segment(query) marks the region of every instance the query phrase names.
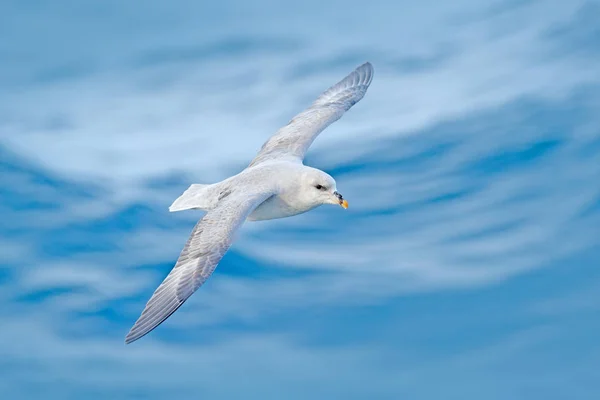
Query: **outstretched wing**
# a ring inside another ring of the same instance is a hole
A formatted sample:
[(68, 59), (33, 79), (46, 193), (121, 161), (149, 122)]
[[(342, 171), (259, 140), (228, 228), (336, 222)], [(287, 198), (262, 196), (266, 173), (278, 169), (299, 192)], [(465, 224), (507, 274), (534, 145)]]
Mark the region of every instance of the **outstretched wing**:
[(303, 160), (306, 152), (318, 134), (331, 124), (336, 121), (355, 104), (363, 98), (372, 80), (374, 72), (371, 64), (367, 62), (359, 67), (335, 85), (331, 87), (315, 100), (311, 106), (296, 116), (285, 126), (278, 131), (264, 144), (259, 152), (249, 165), (250, 167), (266, 160), (281, 158)]
[(215, 208), (209, 211), (195, 226), (177, 261), (175, 266), (153, 294), (142, 313), (126, 337), (125, 342), (130, 343), (140, 338), (150, 332), (168, 318), (173, 313), (207, 280), (231, 245), (235, 231), (240, 227), (251, 212), (272, 194), (267, 192), (250, 194), (240, 192), (232, 193)]

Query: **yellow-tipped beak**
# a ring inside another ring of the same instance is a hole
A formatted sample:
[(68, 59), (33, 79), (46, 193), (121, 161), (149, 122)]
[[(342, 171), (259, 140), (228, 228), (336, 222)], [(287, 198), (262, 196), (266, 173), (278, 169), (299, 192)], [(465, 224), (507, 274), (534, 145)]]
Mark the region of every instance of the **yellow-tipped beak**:
[(347, 209), (348, 207), (348, 201), (344, 199), (344, 200), (341, 201), (340, 204), (344, 209)]

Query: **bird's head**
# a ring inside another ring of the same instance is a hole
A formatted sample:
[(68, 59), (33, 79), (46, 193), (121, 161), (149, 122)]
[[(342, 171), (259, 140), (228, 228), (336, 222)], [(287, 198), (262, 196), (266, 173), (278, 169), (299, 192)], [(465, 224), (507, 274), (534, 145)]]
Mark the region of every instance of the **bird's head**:
[(320, 170), (312, 168), (307, 168), (305, 173), (302, 178), (302, 191), (305, 197), (305, 200), (316, 205), (329, 204), (334, 204), (339, 205), (344, 208), (348, 208), (348, 203), (337, 190), (336, 183), (334, 179), (328, 174)]

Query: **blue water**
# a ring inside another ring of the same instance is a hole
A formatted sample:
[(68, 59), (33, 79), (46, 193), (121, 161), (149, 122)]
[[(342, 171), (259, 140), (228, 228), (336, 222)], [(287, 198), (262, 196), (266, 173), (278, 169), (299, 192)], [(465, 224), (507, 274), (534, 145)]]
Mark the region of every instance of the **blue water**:
[[(600, 390), (600, 79), (600, 3), (543, 1), (453, 2), (305, 2), (293, 5), (265, 0), (245, 2), (237, 0), (208, 5), (184, 1), (77, 4), (62, 1), (8, 2), (0, 11), (0, 71), (0, 390), (4, 398), (96, 399), (242, 398), (246, 399), (367, 398), (390, 399), (596, 399)], [(190, 183), (218, 182), (245, 167), (265, 139), (324, 90), (365, 60), (375, 65), (375, 79), (365, 98), (316, 140), (305, 162), (332, 174), (351, 208), (323, 207), (291, 219), (247, 223), (211, 278), (181, 309), (148, 336), (126, 347), (124, 337), (154, 290), (170, 270), (201, 212), (168, 213), (168, 206)]]

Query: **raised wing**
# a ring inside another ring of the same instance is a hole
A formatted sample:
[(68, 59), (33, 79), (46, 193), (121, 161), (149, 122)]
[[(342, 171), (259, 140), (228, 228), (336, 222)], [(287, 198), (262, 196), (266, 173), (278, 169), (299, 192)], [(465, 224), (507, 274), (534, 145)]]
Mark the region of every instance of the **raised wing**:
[(267, 160), (281, 158), (296, 159), (302, 161), (309, 147), (317, 136), (321, 132), (328, 126), (339, 119), (346, 111), (363, 98), (372, 80), (374, 72), (371, 64), (367, 62), (359, 67), (335, 85), (331, 87), (315, 100), (311, 106), (293, 118), (289, 123), (274, 134), (268, 141), (264, 143), (260, 151), (250, 164), (249, 167)]
[(126, 337), (125, 342), (130, 343), (140, 338), (150, 332), (168, 318), (207, 280), (231, 245), (235, 231), (242, 225), (248, 215), (260, 204), (269, 197), (272, 193), (261, 193), (251, 194), (241, 193), (237, 196), (234, 192), (227, 197), (214, 209), (208, 212), (195, 226), (177, 261), (175, 266), (153, 294), (142, 313)]

